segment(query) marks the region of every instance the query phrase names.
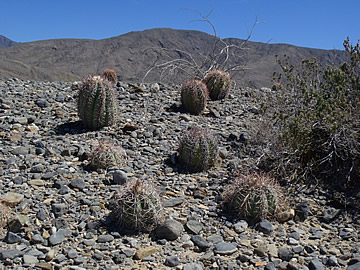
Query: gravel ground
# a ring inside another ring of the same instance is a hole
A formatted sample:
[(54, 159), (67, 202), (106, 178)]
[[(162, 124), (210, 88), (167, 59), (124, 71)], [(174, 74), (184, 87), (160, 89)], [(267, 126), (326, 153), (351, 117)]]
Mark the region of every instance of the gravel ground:
[[(254, 225), (222, 213), (221, 206), (225, 185), (237, 170), (252, 167), (262, 151), (249, 143), (254, 135), (251, 127), (256, 125), (260, 119), (258, 99), (265, 93), (269, 93), (271, 89), (234, 89), (228, 99), (216, 102), (210, 101), (206, 112), (200, 116), (193, 116), (179, 111), (179, 87), (157, 83), (144, 85), (119, 83), (116, 88), (120, 106), (120, 119), (118, 125), (97, 131), (84, 130), (76, 113), (76, 93), (70, 83), (25, 81), (16, 79), (0, 80), (0, 178), (1, 198), (13, 214), (7, 227), (1, 231), (0, 252), (0, 269), (11, 269), (203, 269), (360, 269), (359, 214), (351, 209), (344, 209), (341, 205), (329, 202), (326, 191), (305, 189), (288, 195), (290, 204), (297, 212), (295, 218), (282, 223), (272, 220), (264, 220)], [(161, 226), (158, 233), (124, 234), (109, 229), (109, 203), (120, 182), (132, 179), (141, 179), (152, 181), (160, 192), (166, 212), (166, 223)], [(209, 127), (219, 138), (221, 162), (213, 169), (202, 173), (186, 174), (178, 171), (174, 159), (181, 130), (194, 124)], [(96, 139), (107, 139), (116, 142), (127, 151), (127, 164), (122, 168), (93, 171), (88, 169), (86, 157)]]

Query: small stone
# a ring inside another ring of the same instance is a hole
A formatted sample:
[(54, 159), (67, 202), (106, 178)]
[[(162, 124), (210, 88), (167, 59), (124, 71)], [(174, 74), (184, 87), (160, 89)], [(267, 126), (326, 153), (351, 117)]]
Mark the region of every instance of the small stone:
[(180, 263), (180, 261), (178, 257), (176, 256), (168, 256), (166, 259), (164, 264), (167, 266), (171, 267), (175, 267), (179, 265)]
[(55, 215), (55, 217), (60, 217), (65, 214), (65, 213), (67, 210), (67, 205), (63, 203), (59, 203), (61, 204), (52, 204), (52, 211)]
[(33, 173), (40, 173), (44, 172), (45, 168), (46, 167), (42, 164), (37, 164), (35, 165), (30, 168), (30, 172)]
[(209, 235), (211, 236), (207, 237), (207, 241), (211, 243), (215, 244), (219, 243), (223, 241), (223, 237), (220, 235)]
[(130, 258), (131, 257), (135, 255), (136, 251), (137, 250), (127, 248), (125, 249), (124, 250), (123, 248), (122, 253), (126, 255), (126, 257)]
[(307, 202), (305, 200), (297, 205), (295, 213), (298, 220), (299, 219), (300, 221), (304, 221), (308, 218), (310, 210)]
[(234, 223), (234, 228), (235, 232), (240, 233), (241, 233), (246, 231), (248, 227), (248, 223), (244, 220), (240, 220), (240, 221), (235, 224)]
[(29, 216), (21, 215), (16, 215), (16, 216), (11, 218), (8, 222), (7, 224), (8, 230), (15, 233), (20, 231), (23, 227), (28, 225), (31, 223), (30, 220)]
[(113, 180), (114, 184), (121, 185), (125, 184), (128, 180), (128, 176), (127, 175), (124, 171), (120, 170), (116, 170), (112, 172)]
[(146, 248), (141, 248), (136, 251), (135, 258), (139, 260), (143, 260), (145, 258), (150, 256), (156, 252), (157, 252), (157, 249), (154, 247), (150, 247)]
[(83, 241), (84, 245), (89, 246), (94, 246), (96, 243), (97, 242), (93, 239), (84, 239)]
[(78, 253), (76, 249), (72, 248), (68, 251), (67, 256), (69, 259), (73, 259), (77, 257), (78, 255)]
[(0, 259), (4, 260), (9, 259), (13, 259), (20, 256), (23, 256), (24, 252), (16, 249), (7, 249), (9, 250), (4, 250), (0, 251)]
[(35, 264), (35, 267), (39, 268), (43, 270), (51, 270), (53, 269), (52, 264), (43, 262), (38, 262), (40, 263)]
[(6, 237), (5, 235), (4, 241), (9, 244), (17, 243), (21, 241), (21, 237), (15, 233), (9, 231), (8, 233), (7, 231)]
[(114, 237), (112, 235), (108, 234), (103, 234), (105, 235), (100, 235), (97, 240), (100, 243), (112, 242), (114, 239)]
[(39, 179), (31, 179), (33, 180), (29, 180), (27, 183), (32, 186), (45, 186), (45, 182), (43, 180)]
[(359, 270), (360, 268), (360, 262), (353, 264), (348, 266), (347, 269), (348, 270)]
[(291, 249), (287, 248), (279, 248), (278, 253), (278, 257), (284, 261), (290, 261), (293, 256), (293, 253)]
[(272, 262), (270, 262), (266, 264), (265, 269), (266, 270), (276, 270), (275, 264)]
[(228, 255), (232, 254), (237, 251), (237, 247), (230, 243), (224, 242), (220, 242), (215, 245), (214, 252), (217, 254), (224, 255)]
[(301, 253), (304, 249), (303, 246), (299, 245), (292, 247), (293, 252), (297, 254)]
[(11, 153), (15, 155), (22, 155), (24, 156), (28, 154), (29, 153), (29, 149), (30, 148), (21, 146), (19, 147), (18, 147), (12, 150)]
[(325, 269), (323, 264), (322, 263), (319, 259), (315, 258), (316, 259), (311, 260), (308, 267), (309, 267), (310, 270), (321, 270)]
[(183, 225), (179, 222), (175, 220), (171, 219), (167, 219), (164, 224), (159, 225), (157, 229), (156, 228), (156, 233), (159, 239), (166, 239), (170, 241), (175, 240), (180, 236), (184, 229)]
[(256, 227), (257, 230), (266, 234), (271, 234), (273, 232), (274, 228), (272, 224), (267, 220), (263, 220), (259, 222)]
[(267, 250), (265, 246), (261, 246), (254, 249), (254, 254), (255, 254), (261, 257), (265, 257), (267, 254)]
[(54, 249), (50, 249), (47, 253), (45, 257), (45, 258), (46, 261), (50, 261), (54, 259), (55, 255), (55, 251)]
[(84, 180), (80, 178), (77, 178), (73, 179), (70, 183), (70, 187), (72, 188), (76, 188), (80, 190), (83, 190), (85, 188), (86, 184)]
[(44, 238), (40, 235), (42, 234), (34, 234), (31, 239), (31, 243), (36, 244), (40, 244), (44, 242)]
[(185, 198), (185, 196), (179, 196), (181, 197), (176, 197), (168, 199), (169, 200), (164, 201), (163, 205), (165, 206), (163, 207), (174, 207), (180, 205), (184, 202)]
[(338, 209), (333, 208), (329, 208), (324, 210), (323, 215), (321, 218), (321, 220), (325, 222), (325, 223), (329, 223), (335, 219), (338, 215), (340, 212), (340, 210)]
[(194, 234), (199, 234), (200, 232), (203, 228), (203, 227), (202, 223), (199, 222), (195, 220), (189, 220), (186, 224), (185, 226), (188, 230)]
[(183, 266), (183, 270), (203, 270), (203, 266), (201, 264), (193, 262), (194, 263), (188, 263)]
[(23, 260), (24, 264), (33, 265), (34, 265), (40, 261), (36, 258), (37, 257), (30, 255), (26, 255), (26, 253), (23, 257)]
[(50, 236), (49, 240), (49, 244), (53, 246), (56, 245), (57, 245), (63, 242), (65, 238), (66, 234), (66, 230), (62, 229), (58, 230), (57, 232)]
[(22, 194), (11, 192), (9, 192), (0, 198), (6, 205), (13, 206), (15, 206), (19, 204), (23, 201), (24, 197), (24, 195)]
[(271, 256), (273, 258), (278, 257), (278, 249), (275, 244), (269, 244), (267, 247), (268, 252), (269, 256)]
[(198, 235), (194, 235), (192, 236), (191, 237), (191, 241), (198, 247), (203, 250), (204, 249), (206, 249), (210, 247), (210, 245), (202, 236)]

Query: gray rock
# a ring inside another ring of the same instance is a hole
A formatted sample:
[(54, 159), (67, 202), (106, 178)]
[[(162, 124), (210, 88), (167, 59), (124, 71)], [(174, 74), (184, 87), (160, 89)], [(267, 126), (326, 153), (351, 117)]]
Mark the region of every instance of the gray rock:
[(60, 204), (52, 204), (52, 212), (54, 213), (55, 217), (60, 217), (66, 213), (68, 209), (67, 205), (63, 203), (58, 203)]
[(189, 263), (184, 265), (183, 268), (183, 270), (203, 270), (203, 268), (202, 264), (193, 262), (194, 263)]
[(76, 249), (72, 248), (67, 252), (67, 256), (69, 259), (73, 259), (77, 257), (78, 255), (78, 253)]
[(261, 246), (254, 249), (254, 254), (255, 254), (261, 257), (265, 257), (267, 254), (267, 250), (265, 246)]
[(207, 241), (211, 243), (215, 244), (219, 243), (223, 241), (223, 237), (220, 235), (209, 235), (211, 236), (207, 237)]
[(167, 266), (171, 267), (175, 267), (179, 265), (180, 263), (180, 259), (176, 256), (168, 256), (166, 259), (164, 264)]
[(274, 228), (272, 224), (267, 220), (263, 220), (259, 222), (256, 227), (257, 230), (266, 234), (271, 234), (273, 232)]
[(103, 234), (105, 235), (100, 235), (97, 240), (100, 243), (112, 242), (114, 239), (114, 237), (112, 235), (108, 234)]
[(124, 171), (120, 170), (116, 170), (112, 172), (112, 175), (114, 184), (121, 185), (125, 184), (128, 180), (128, 176), (127, 175)]
[(6, 237), (5, 235), (4, 241), (9, 244), (12, 244), (17, 243), (21, 241), (21, 237), (15, 233), (9, 231), (8, 233), (7, 231)]
[(272, 262), (270, 262), (266, 264), (265, 269), (266, 270), (276, 270), (275, 264)]
[(348, 266), (347, 269), (348, 270), (359, 270), (360, 268), (360, 262), (353, 264)]
[(202, 223), (199, 222), (195, 220), (190, 219), (192, 220), (188, 220), (185, 226), (186, 228), (187, 229), (194, 234), (199, 234), (200, 232), (203, 228), (203, 227)]
[(184, 202), (185, 198), (185, 196), (182, 196), (178, 197), (174, 197), (169, 199), (165, 201), (164, 200), (163, 206), (166, 207), (174, 207), (180, 205)]
[(319, 259), (315, 258), (316, 259), (312, 259), (309, 264), (309, 266), (308, 266), (310, 270), (321, 270), (325, 269), (323, 264), (322, 263)]
[(7, 249), (9, 250), (4, 250), (0, 251), (0, 257), (2, 260), (9, 259), (13, 259), (17, 257), (23, 256), (24, 252), (16, 249)]
[(23, 254), (23, 260), (24, 264), (30, 265), (34, 265), (40, 261), (34, 256), (25, 254), (24, 256)]
[(65, 229), (61, 229), (57, 231), (57, 232), (50, 236), (48, 240), (49, 240), (49, 244), (53, 246), (56, 245), (57, 245), (63, 242), (65, 238), (66, 234), (67, 233)]
[(321, 218), (321, 220), (327, 223), (330, 223), (332, 221), (339, 215), (340, 211), (339, 209), (331, 208), (327, 208), (329, 209), (325, 209)]
[(293, 253), (291, 249), (286, 247), (284, 248), (279, 248), (278, 251), (278, 257), (284, 261), (290, 261), (293, 256)]
[(237, 251), (237, 247), (230, 243), (224, 242), (220, 242), (215, 245), (214, 251), (216, 254), (223, 255), (228, 255), (232, 254)]
[(157, 237), (161, 239), (166, 239), (170, 241), (175, 240), (180, 236), (184, 229), (183, 225), (179, 222), (175, 220), (171, 219), (167, 219), (165, 222), (157, 227), (156, 232)]
[(203, 250), (204, 249), (206, 249), (210, 247), (209, 241), (208, 243), (202, 236), (198, 235), (194, 235), (192, 236), (191, 237), (191, 241), (198, 247)]
[(297, 205), (295, 213), (296, 213), (296, 219), (301, 220), (299, 221), (304, 221), (308, 218), (310, 210), (308, 204), (308, 202), (304, 201)]
[(19, 147), (18, 147), (12, 150), (11, 153), (15, 155), (22, 155), (24, 156), (28, 154), (29, 152), (29, 148), (27, 147), (21, 146)]
[(248, 223), (244, 220), (240, 220), (240, 221), (235, 224), (234, 223), (234, 228), (235, 232), (240, 233), (241, 233), (247, 230), (248, 226)]
[(86, 187), (86, 183), (85, 183), (84, 179), (78, 178), (73, 179), (70, 183), (70, 187), (72, 188), (76, 188), (80, 190), (82, 190)]
[(46, 167), (42, 164), (37, 164), (33, 166), (32, 166), (30, 170), (31, 173), (40, 173), (44, 172), (45, 168)]

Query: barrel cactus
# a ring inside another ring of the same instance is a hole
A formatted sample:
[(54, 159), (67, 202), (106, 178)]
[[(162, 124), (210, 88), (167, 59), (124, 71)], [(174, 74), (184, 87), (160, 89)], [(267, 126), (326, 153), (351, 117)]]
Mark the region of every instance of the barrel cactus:
[(118, 105), (115, 94), (112, 84), (108, 80), (101, 76), (88, 76), (78, 87), (79, 91), (78, 100), (78, 113), (85, 126), (90, 129), (99, 129), (105, 126), (109, 126), (114, 125), (117, 119), (118, 109)]
[(181, 102), (184, 109), (186, 111), (192, 114), (197, 115), (201, 114), (205, 109), (207, 101), (208, 95), (208, 91), (206, 85), (201, 80), (197, 79), (192, 79), (188, 81), (182, 86), (181, 93)]
[(206, 170), (210, 168), (215, 165), (218, 157), (218, 145), (216, 137), (206, 128), (194, 126), (186, 130), (182, 134), (178, 150), (178, 160), (181, 167), (186, 171), (193, 172), (197, 172)]
[(228, 186), (225, 192), (224, 208), (240, 217), (250, 220), (257, 220), (261, 218), (267, 218), (276, 217), (284, 208), (284, 197), (280, 185), (271, 177), (265, 174), (251, 173), (246, 175), (240, 175), (233, 180)]
[(110, 142), (106, 141), (100, 141), (94, 148), (89, 155), (89, 164), (92, 168), (97, 169), (106, 169), (110, 167), (118, 167), (120, 168), (125, 166), (126, 160), (126, 153), (122, 147), (115, 145)]
[(226, 72), (222, 70), (219, 70), (215, 69), (217, 70), (212, 70), (208, 72), (208, 73), (205, 77), (204, 82), (207, 86), (209, 93), (210, 98), (213, 100), (218, 100), (226, 98), (229, 92), (229, 91), (231, 84), (231, 79), (230, 75)]
[(118, 229), (136, 232), (138, 231), (145, 232), (151, 232), (157, 225), (163, 221), (164, 213), (160, 197), (154, 186), (149, 182), (138, 180), (130, 181), (123, 185), (114, 196), (112, 207), (112, 216)]
[(106, 68), (104, 71), (102, 76), (111, 82), (114, 83), (117, 81), (117, 75), (115, 71), (116, 70), (114, 70), (110, 68)]

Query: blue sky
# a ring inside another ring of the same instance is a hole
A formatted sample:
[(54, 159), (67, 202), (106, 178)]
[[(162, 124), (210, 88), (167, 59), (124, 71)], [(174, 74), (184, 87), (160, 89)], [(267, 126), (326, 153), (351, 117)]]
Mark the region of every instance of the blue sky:
[(326, 49), (342, 49), (342, 42), (348, 35), (354, 44), (360, 37), (359, 15), (360, 5), (360, 0), (191, 0), (101, 0), (1, 0), (0, 11), (0, 34), (18, 42), (60, 38), (78, 38), (101, 39), (119, 35), (129, 32), (162, 27), (178, 29), (190, 29), (213, 33), (210, 25), (196, 20), (201, 19), (198, 14), (186, 9), (195, 9), (206, 15), (212, 10), (209, 18), (216, 28), (218, 35), (222, 38), (231, 37), (246, 38), (256, 19), (260, 22), (255, 28), (250, 40), (255, 41), (275, 43), (286, 43), (301, 46)]

